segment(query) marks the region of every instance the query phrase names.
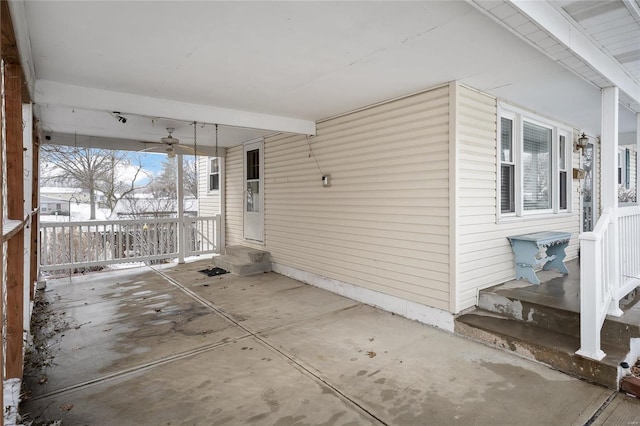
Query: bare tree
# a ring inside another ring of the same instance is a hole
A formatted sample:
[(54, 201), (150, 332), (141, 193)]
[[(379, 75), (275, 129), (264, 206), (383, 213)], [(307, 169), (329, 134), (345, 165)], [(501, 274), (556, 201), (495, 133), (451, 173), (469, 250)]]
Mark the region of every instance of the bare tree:
[[(112, 212), (119, 200), (133, 192), (136, 188), (136, 181), (144, 172), (140, 163), (134, 165), (125, 152), (102, 149), (48, 145), (43, 145), (41, 149), (43, 163), (43, 169), (41, 174), (43, 182), (52, 182), (77, 186), (88, 191), (91, 210), (90, 219), (96, 219), (96, 194), (98, 190), (105, 195), (105, 203)], [(122, 170), (133, 169), (133, 177), (125, 177)]]
[[(178, 164), (177, 157), (167, 158), (161, 165), (161, 171), (154, 179), (149, 188), (152, 194), (157, 197), (165, 197), (177, 199), (177, 168)], [(191, 156), (187, 157), (183, 157), (183, 192), (186, 197), (192, 196), (197, 199), (198, 185), (198, 179), (196, 166), (197, 162)]]
[(183, 159), (183, 168), (184, 188), (184, 192), (185, 196), (193, 196), (194, 198), (198, 198), (198, 175), (200, 171), (197, 168), (197, 160), (190, 156), (188, 157), (185, 156)]

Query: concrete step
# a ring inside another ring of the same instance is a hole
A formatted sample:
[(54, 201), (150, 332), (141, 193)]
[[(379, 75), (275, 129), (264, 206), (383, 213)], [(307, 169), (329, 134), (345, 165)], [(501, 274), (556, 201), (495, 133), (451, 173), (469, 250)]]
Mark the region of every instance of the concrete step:
[[(555, 299), (540, 297), (528, 297), (522, 294), (515, 296), (500, 290), (487, 289), (481, 291), (479, 295), (478, 307), (483, 310), (496, 313), (515, 320), (524, 322), (528, 324), (562, 333), (569, 336), (580, 337), (580, 315), (578, 309), (574, 310), (557, 303)], [(640, 337), (640, 324), (632, 324), (624, 323), (622, 318), (606, 317), (601, 333), (601, 341), (603, 345), (613, 345), (628, 350), (630, 339)]]
[(245, 261), (248, 263), (253, 263), (270, 262), (270, 252), (243, 246), (237, 245), (235, 246), (227, 246), (225, 250), (225, 255), (235, 257)]
[(269, 260), (258, 262), (250, 262), (245, 259), (238, 257), (226, 255), (212, 257), (214, 265), (230, 272), (238, 276), (244, 276), (267, 272), (271, 272), (271, 261)]
[(511, 317), (483, 310), (477, 310), (471, 313), (459, 316), (455, 322), (455, 333), (462, 335), (508, 350), (515, 352), (522, 356), (541, 362), (568, 374), (615, 389), (618, 385), (618, 366), (628, 351), (616, 345), (603, 344), (602, 349), (607, 355), (603, 360), (599, 361), (592, 360), (575, 355), (580, 345), (579, 338), (547, 328), (538, 326), (531, 322), (515, 321)]

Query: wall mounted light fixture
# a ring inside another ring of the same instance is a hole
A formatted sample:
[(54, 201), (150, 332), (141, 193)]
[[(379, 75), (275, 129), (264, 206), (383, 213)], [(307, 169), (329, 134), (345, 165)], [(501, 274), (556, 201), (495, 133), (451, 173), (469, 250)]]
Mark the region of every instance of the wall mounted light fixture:
[(582, 134), (578, 139), (574, 145), (574, 152), (578, 152), (579, 151), (583, 152), (586, 147), (588, 143), (589, 139), (585, 134), (583, 131)]

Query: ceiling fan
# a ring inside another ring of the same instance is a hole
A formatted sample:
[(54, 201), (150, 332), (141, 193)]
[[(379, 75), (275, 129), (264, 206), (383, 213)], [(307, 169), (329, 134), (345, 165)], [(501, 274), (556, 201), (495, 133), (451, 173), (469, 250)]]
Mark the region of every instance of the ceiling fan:
[[(168, 136), (160, 138), (160, 142), (151, 142), (154, 144), (163, 144), (165, 148), (165, 152), (169, 158), (174, 158), (176, 154), (193, 155), (195, 152), (199, 155), (204, 155), (206, 154), (196, 151), (193, 147), (186, 145), (180, 144), (179, 139), (175, 138), (172, 134), (175, 130), (175, 128), (169, 127), (167, 129)], [(153, 147), (147, 148), (139, 152), (157, 151), (158, 148)]]
[(174, 145), (179, 145), (179, 140), (171, 135), (175, 129), (171, 127), (167, 128), (168, 136), (160, 139), (162, 143), (166, 144), (166, 150), (168, 158), (172, 158), (176, 156), (176, 153)]

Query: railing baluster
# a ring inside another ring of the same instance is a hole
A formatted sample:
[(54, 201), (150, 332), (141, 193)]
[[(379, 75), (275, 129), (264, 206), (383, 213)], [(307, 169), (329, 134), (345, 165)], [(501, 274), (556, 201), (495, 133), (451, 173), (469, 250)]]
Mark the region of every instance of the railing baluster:
[[(40, 229), (41, 233), (41, 267), (42, 271), (98, 266), (119, 263), (175, 258), (178, 252), (178, 232), (179, 222), (177, 218), (111, 221), (81, 221), (61, 223), (41, 223)], [(214, 217), (193, 217), (185, 219), (185, 241), (188, 255), (197, 255), (216, 252), (218, 248), (219, 216)]]

